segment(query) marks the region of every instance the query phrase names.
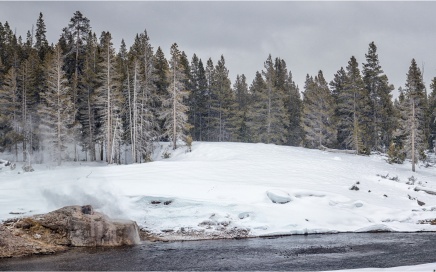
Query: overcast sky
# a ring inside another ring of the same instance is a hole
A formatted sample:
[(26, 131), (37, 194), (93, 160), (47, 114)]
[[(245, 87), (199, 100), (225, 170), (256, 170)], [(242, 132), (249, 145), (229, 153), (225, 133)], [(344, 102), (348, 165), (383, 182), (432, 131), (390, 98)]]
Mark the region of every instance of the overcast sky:
[(263, 64), (269, 54), (284, 59), (296, 82), (302, 91), (306, 74), (315, 75), (321, 69), (329, 82), (340, 67), (345, 67), (351, 56), (355, 55), (361, 67), (370, 42), (374, 41), (377, 45), (380, 63), (389, 80), (397, 88), (404, 85), (411, 59), (415, 58), (420, 66), (425, 68), (424, 79), (427, 86), (436, 74), (436, 2), (227, 2), (0, 2), (0, 22), (8, 21), (13, 30), (24, 37), (36, 22), (39, 12), (43, 13), (49, 42), (56, 43), (63, 28), (67, 26), (75, 11), (80, 10), (90, 21), (92, 29), (100, 36), (102, 30), (111, 32), (115, 46), (118, 50), (122, 37), (129, 48), (136, 34), (147, 30), (154, 48), (161, 46), (168, 59), (170, 44), (177, 42), (179, 49), (185, 51), (190, 60), (194, 52), (205, 62), (210, 56), (215, 64), (221, 55), (224, 55), (232, 84), (238, 74), (246, 74), (250, 85), (256, 71), (263, 70)]

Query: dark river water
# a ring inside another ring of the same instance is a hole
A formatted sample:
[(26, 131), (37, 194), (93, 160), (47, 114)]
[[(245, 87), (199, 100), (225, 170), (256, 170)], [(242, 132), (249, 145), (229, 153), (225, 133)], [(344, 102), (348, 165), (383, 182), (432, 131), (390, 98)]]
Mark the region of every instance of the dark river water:
[(357, 234), (340, 234), (297, 236), (227, 240), (176, 242), (144, 242), (143, 244), (131, 247), (105, 248), (75, 248), (57, 255), (6, 259), (0, 260), (0, 270), (123, 270), (218, 270), (269, 270), (293, 270), (304, 271), (329, 270), (363, 268), (380, 268), (436, 262), (436, 233), (361, 233)]

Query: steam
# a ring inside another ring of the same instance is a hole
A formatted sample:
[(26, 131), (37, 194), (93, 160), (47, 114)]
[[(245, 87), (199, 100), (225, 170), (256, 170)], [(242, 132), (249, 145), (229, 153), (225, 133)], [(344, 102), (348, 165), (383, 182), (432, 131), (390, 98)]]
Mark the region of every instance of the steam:
[(80, 181), (76, 184), (71, 184), (62, 188), (56, 188), (44, 189), (41, 193), (50, 208), (57, 209), (65, 206), (76, 205), (92, 205), (94, 209), (107, 215), (113, 218), (127, 218), (123, 208), (125, 201), (122, 200), (122, 196), (118, 195), (107, 186), (109, 185), (101, 183), (97, 185), (88, 183), (80, 182)]

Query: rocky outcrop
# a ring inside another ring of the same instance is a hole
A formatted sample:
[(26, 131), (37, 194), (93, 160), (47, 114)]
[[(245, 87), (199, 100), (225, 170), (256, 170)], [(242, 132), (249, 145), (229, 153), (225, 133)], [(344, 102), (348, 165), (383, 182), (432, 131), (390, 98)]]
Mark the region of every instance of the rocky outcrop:
[[(88, 206), (68, 206), (49, 213), (20, 219), (10, 220), (4, 224), (0, 238), (0, 257), (15, 256), (9, 252), (5, 245), (15, 244), (19, 248), (26, 248), (26, 245), (35, 245), (40, 248), (51, 248), (47, 253), (60, 250), (67, 246), (111, 246), (132, 245), (140, 243), (139, 230), (136, 222), (128, 220), (114, 220), (103, 214), (94, 211), (92, 207)], [(30, 254), (35, 253), (45, 253), (45, 251), (37, 252), (30, 250)], [(29, 255), (24, 253), (19, 255)]]

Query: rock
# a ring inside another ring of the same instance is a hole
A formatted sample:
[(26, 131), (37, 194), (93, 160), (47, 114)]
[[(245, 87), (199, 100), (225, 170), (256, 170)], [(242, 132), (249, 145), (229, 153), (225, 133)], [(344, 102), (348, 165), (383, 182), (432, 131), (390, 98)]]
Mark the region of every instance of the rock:
[(34, 170), (32, 166), (30, 165), (24, 165), (22, 168), (24, 172), (33, 172)]
[(36, 221), (42, 226), (58, 233), (65, 233), (70, 245), (75, 246), (109, 246), (132, 245), (139, 243), (139, 229), (136, 222), (128, 220), (113, 220), (103, 214), (93, 211), (92, 206), (88, 205), (86, 206), (68, 206), (36, 218)]
[(111, 246), (132, 245), (140, 243), (139, 229), (135, 221), (127, 220), (119, 220), (111, 219), (107, 216), (101, 213), (93, 211), (92, 206), (88, 205), (86, 206), (68, 206), (43, 215), (37, 215), (20, 219), (9, 220), (0, 226), (0, 258), (7, 257), (23, 256), (33, 254), (48, 254), (60, 251), (65, 250), (67, 246)]
[(426, 204), (424, 202), (417, 199), (417, 202), (419, 206), (423, 206)]
[(266, 193), (268, 197), (273, 203), (284, 204), (288, 203), (288, 202), (292, 201), (292, 199), (290, 195), (286, 192), (281, 190), (270, 190), (266, 192)]
[(353, 186), (352, 184), (352, 188), (351, 186), (349, 190), (353, 190), (358, 191), (359, 189), (358, 185), (357, 187), (356, 184), (354, 184)]

